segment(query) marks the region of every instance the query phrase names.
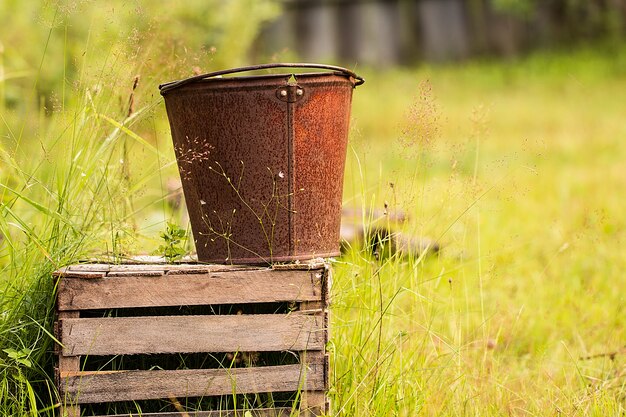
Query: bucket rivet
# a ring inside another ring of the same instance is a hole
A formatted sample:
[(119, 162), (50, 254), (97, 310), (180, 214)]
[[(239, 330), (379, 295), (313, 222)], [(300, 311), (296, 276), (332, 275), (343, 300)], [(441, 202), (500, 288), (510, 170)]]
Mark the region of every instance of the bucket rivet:
[(297, 89), (296, 91), (296, 95), (301, 96), (303, 95), (303, 90), (301, 89)]
[(280, 92), (280, 96), (282, 97), (286, 97), (288, 93), (287, 92), (286, 90), (281, 90)]

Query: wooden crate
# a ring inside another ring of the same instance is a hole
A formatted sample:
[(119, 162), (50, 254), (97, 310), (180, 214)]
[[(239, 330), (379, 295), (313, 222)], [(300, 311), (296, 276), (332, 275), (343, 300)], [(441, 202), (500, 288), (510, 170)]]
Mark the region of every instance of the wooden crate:
[[(151, 403), (163, 398), (176, 409), (147, 415), (155, 417), (178, 416), (289, 416), (293, 409), (300, 409), (302, 416), (317, 416), (327, 412), (328, 360), (325, 350), (328, 334), (327, 301), (329, 269), (325, 263), (263, 267), (187, 264), (157, 265), (152, 264), (130, 265), (90, 264), (74, 265), (55, 272), (58, 282), (56, 335), (61, 344), (58, 348), (57, 384), (63, 403), (61, 416), (78, 417), (82, 411), (92, 413), (104, 404), (108, 411), (120, 402)], [(183, 405), (190, 399), (218, 402), (233, 403), (238, 398), (247, 399), (249, 405), (230, 410), (183, 411)], [(183, 355), (203, 358), (203, 366), (191, 369), (167, 368), (158, 364), (159, 357), (168, 362)], [(263, 394), (267, 400), (282, 394), (282, 403), (265, 405), (258, 394)], [(133, 361), (158, 361), (148, 369), (133, 367)], [(266, 358), (294, 358), (285, 363), (267, 364)], [(248, 397), (254, 397), (257, 403), (250, 403)], [(213, 363), (208, 369), (204, 361)]]

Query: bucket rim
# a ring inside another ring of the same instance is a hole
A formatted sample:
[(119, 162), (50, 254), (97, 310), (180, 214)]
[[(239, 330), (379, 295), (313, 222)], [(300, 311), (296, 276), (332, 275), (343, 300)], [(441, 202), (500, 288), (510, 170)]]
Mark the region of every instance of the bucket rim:
[(261, 74), (245, 76), (228, 77), (227, 80), (248, 80), (258, 78), (274, 78), (287, 77), (291, 75), (295, 77), (310, 76), (338, 75), (346, 77), (353, 83), (353, 88), (363, 84), (365, 80), (352, 71), (342, 67), (332, 65), (309, 63), (269, 63), (223, 70), (202, 74), (179, 80), (164, 83), (159, 86), (160, 93), (164, 96), (168, 92), (185, 85), (198, 82), (204, 82), (213, 79), (218, 79), (225, 80), (220, 76), (225, 75), (258, 70), (280, 68), (307, 68), (331, 70), (333, 72), (317, 72), (301, 73), (297, 74), (288, 72), (280, 74)]
[(317, 82), (325, 84), (330, 83), (338, 83), (345, 84), (350, 88), (354, 88), (354, 83), (343, 74), (338, 72), (320, 72), (312, 73), (292, 73), (244, 75), (202, 79), (165, 91), (165, 93), (161, 92), (162, 96), (167, 97), (171, 94), (175, 95), (180, 94), (191, 89), (206, 87), (212, 89), (217, 89), (221, 88), (230, 89), (257, 88), (263, 86), (273, 85), (275, 87), (288, 81), (290, 77), (294, 76), (296, 84), (304, 83), (308, 84)]

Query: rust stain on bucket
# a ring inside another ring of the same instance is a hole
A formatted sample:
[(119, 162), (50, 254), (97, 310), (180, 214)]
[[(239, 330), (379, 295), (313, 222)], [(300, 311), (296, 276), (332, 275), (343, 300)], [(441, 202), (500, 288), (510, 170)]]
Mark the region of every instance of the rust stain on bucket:
[(353, 88), (363, 80), (348, 70), (314, 64), (270, 64), (262, 67), (303, 66), (333, 70), (319, 73), (258, 75), (242, 77), (213, 78), (217, 74), (250, 69), (229, 70), (162, 85), (174, 146), (199, 259), (203, 262), (234, 263), (262, 263), (301, 260), (339, 255), (339, 236), (344, 168)]

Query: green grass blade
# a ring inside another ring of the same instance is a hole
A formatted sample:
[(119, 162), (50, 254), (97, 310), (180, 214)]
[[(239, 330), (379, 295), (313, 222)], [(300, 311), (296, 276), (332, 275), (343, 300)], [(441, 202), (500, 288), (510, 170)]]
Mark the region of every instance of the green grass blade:
[[(0, 184), (0, 187), (10, 192), (23, 201), (27, 203), (41, 213), (45, 215), (55, 219), (69, 226), (73, 227), (73, 226), (70, 220), (62, 216), (57, 212), (52, 210), (45, 206), (35, 201), (28, 197), (24, 194), (4, 184)], [(13, 212), (10, 213), (15, 216)]]
[(158, 152), (155, 147), (140, 136), (131, 130), (123, 124), (103, 114), (98, 114), (97, 117), (102, 119), (106, 121), (119, 130), (131, 138), (135, 140), (141, 144), (153, 153), (158, 154)]

